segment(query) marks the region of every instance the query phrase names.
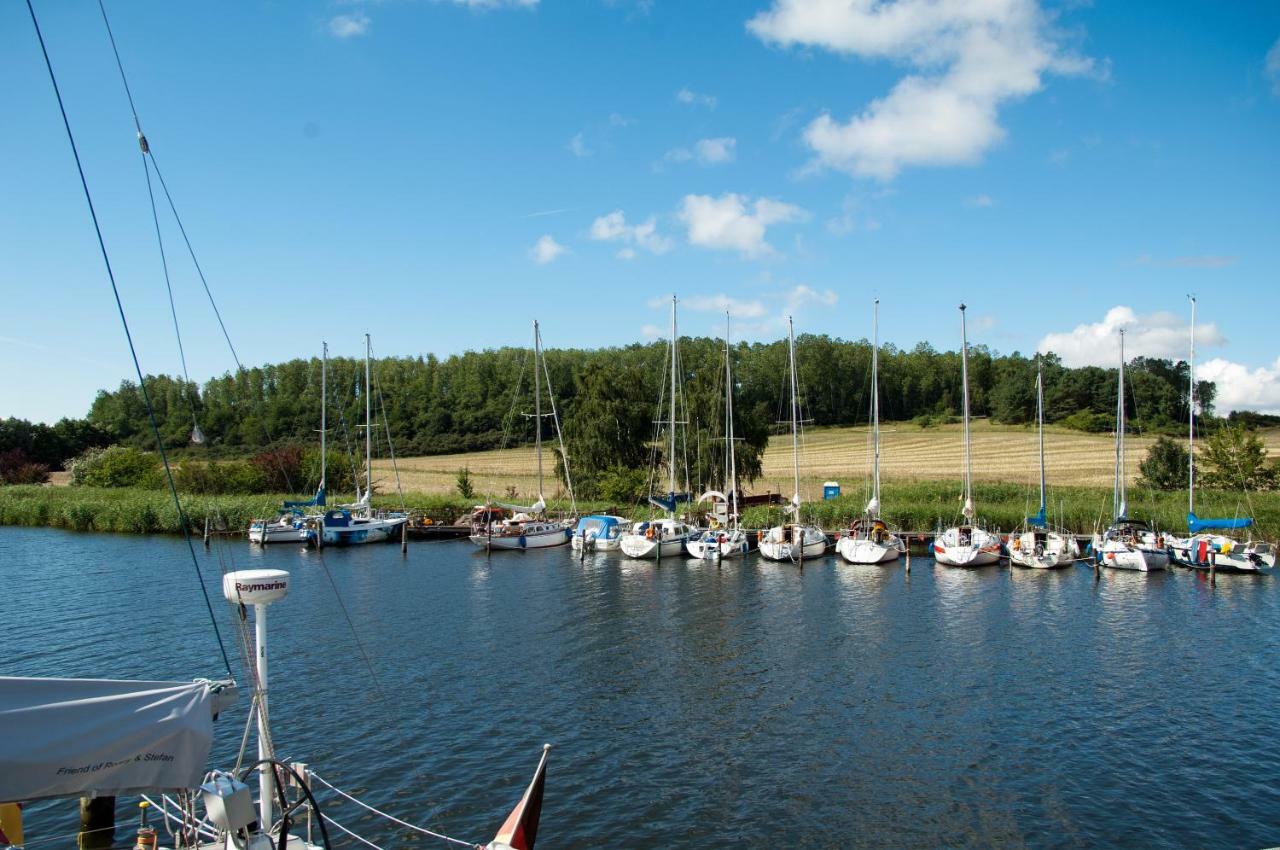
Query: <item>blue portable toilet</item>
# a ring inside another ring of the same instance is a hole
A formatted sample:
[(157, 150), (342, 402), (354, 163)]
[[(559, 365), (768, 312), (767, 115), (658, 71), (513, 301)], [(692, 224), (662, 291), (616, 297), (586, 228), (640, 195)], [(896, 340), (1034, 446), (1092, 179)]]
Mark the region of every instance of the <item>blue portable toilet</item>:
[(839, 482), (835, 481), (826, 481), (823, 486), (823, 500), (832, 500), (838, 498), (841, 494), (841, 490)]

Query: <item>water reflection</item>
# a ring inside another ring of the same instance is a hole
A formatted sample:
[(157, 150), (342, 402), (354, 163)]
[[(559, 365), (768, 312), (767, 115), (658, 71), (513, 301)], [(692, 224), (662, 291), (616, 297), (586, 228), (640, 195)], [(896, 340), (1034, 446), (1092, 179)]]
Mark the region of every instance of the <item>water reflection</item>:
[[(683, 559), (633, 561), (600, 552), (574, 558), (568, 549), (484, 556), (464, 542), (411, 546), (406, 559), (395, 546), (313, 552), (237, 545), (220, 552), (228, 565), (287, 567), (294, 575), (289, 599), (273, 610), (275, 721), (279, 746), (402, 814), (480, 841), (491, 835), (546, 740), (555, 742), (540, 847), (596, 846), (621, 839), (630, 848), (798, 845), (907, 846), (1271, 846), (1274, 837), (1280, 745), (1266, 721), (1280, 697), (1280, 597), (1272, 580), (1220, 575), (1216, 588), (1192, 573), (1148, 574), (1074, 570), (938, 569), (925, 557), (887, 567), (861, 567), (822, 558), (798, 567), (750, 559), (711, 564)], [(218, 673), (219, 663), (181, 542), (0, 528), (0, 578), (7, 621), (23, 623), (5, 634), (6, 672), (184, 678)], [(147, 617), (119, 620), (121, 585), (148, 588)], [(219, 729), (219, 756), (230, 757), (244, 719), (244, 702)], [(56, 835), (74, 828), (74, 805), (51, 811)], [(218, 550), (200, 554), (214, 592), (221, 570)], [(416, 846), (390, 831), (369, 836), (385, 846)], [(18, 565), (40, 563), (39, 582)]]

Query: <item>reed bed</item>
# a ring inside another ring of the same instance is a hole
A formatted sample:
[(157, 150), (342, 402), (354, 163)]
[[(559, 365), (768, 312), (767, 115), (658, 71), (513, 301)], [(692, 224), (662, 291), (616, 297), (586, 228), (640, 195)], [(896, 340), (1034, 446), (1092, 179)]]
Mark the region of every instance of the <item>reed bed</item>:
[[(885, 481), (882, 486), (881, 515), (896, 530), (925, 533), (956, 523), (960, 518), (963, 488), (959, 481)], [(1053, 526), (1086, 535), (1106, 526), (1112, 518), (1112, 488), (1074, 487), (1055, 487), (1048, 492), (1048, 516)], [(1038, 488), (1016, 483), (978, 483), (973, 490), (978, 520), (988, 528), (1009, 532), (1023, 525), (1024, 518), (1038, 511)], [(1273, 540), (1280, 535), (1280, 493), (1235, 494), (1205, 491), (1197, 495), (1197, 513), (1202, 517), (1254, 516), (1257, 528), (1254, 533)], [(1128, 515), (1151, 522), (1157, 529), (1186, 533), (1187, 496), (1182, 492), (1130, 491)], [(863, 493), (847, 494), (833, 500), (808, 502), (803, 507), (804, 520), (815, 522), (828, 531), (842, 528), (861, 516), (867, 500)], [(782, 521), (780, 508), (757, 508), (744, 511), (743, 524), (750, 527), (766, 527)]]
[[(181, 532), (179, 517), (167, 492), (160, 490), (42, 486), (0, 486), (0, 525), (37, 526), (74, 530), (143, 534)], [(958, 481), (885, 481), (882, 493), (882, 516), (897, 530), (926, 533), (959, 520), (962, 487)], [(273, 516), (286, 494), (241, 496), (185, 496), (182, 501), (195, 533), (201, 533), (206, 516), (216, 529), (244, 530), (252, 518)], [(1109, 522), (1112, 496), (1110, 488), (1056, 487), (1050, 491), (1049, 517), (1055, 525), (1077, 533), (1090, 533)], [(990, 528), (1010, 532), (1038, 508), (1038, 493), (1027, 485), (979, 483), (974, 488), (979, 519)], [(1280, 535), (1280, 493), (1239, 494), (1204, 492), (1197, 497), (1198, 514), (1218, 517), (1255, 516), (1258, 534), (1272, 540)], [(1186, 496), (1182, 493), (1133, 492), (1129, 501), (1130, 514), (1171, 531), (1185, 530)], [(375, 506), (391, 509), (405, 508), (447, 523), (464, 513), (479, 500), (465, 500), (450, 494), (406, 492), (403, 504), (398, 496), (375, 497)], [(865, 495), (848, 492), (835, 500), (805, 502), (805, 518), (831, 531), (844, 527), (863, 513)], [(781, 522), (781, 509), (758, 507), (744, 511), (743, 525), (753, 528), (767, 527)], [(656, 513), (645, 506), (613, 506), (600, 503), (579, 503), (579, 512), (619, 512), (636, 518)], [(568, 512), (570, 504), (552, 500), (548, 508), (553, 512)]]

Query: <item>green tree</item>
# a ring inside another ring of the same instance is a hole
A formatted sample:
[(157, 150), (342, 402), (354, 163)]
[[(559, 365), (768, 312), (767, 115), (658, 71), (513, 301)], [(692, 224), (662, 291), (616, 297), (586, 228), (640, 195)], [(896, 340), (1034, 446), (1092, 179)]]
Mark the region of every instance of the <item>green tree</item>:
[(1159, 490), (1175, 490), (1184, 489), (1188, 486), (1189, 464), (1189, 453), (1181, 442), (1162, 435), (1156, 441), (1148, 450), (1146, 458), (1139, 463), (1141, 474), (1138, 484), (1142, 487)]
[(1219, 427), (1204, 443), (1200, 455), (1200, 461), (1205, 471), (1202, 482), (1206, 487), (1233, 490), (1266, 490), (1275, 488), (1278, 482), (1276, 468), (1268, 464), (1267, 452), (1262, 441), (1255, 432), (1238, 424)]
[(469, 500), (474, 498), (475, 492), (469, 469), (470, 468), (464, 467), (457, 471), (455, 489), (458, 494), (461, 498)]

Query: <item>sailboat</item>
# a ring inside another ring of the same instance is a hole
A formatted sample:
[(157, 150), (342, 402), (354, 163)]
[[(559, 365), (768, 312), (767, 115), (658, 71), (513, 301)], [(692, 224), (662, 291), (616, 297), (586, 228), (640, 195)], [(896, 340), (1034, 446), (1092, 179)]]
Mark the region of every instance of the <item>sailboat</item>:
[(669, 417), (666, 422), (669, 438), (667, 463), (669, 471), (669, 488), (667, 493), (661, 496), (651, 493), (649, 497), (650, 504), (666, 512), (667, 517), (636, 522), (630, 531), (620, 537), (620, 548), (625, 555), (632, 558), (655, 559), (680, 555), (684, 550), (686, 541), (698, 530), (677, 517), (676, 510), (679, 504), (688, 500), (688, 493), (676, 491), (676, 430), (677, 422), (678, 354), (677, 299), (672, 295)]
[(802, 502), (799, 469), (799, 407), (794, 332), (792, 318), (788, 316), (788, 338), (791, 427), (794, 481), (795, 490), (790, 504), (785, 510), (791, 517), (793, 521), (759, 532), (759, 552), (768, 560), (801, 562), (806, 559), (820, 557), (825, 553), (828, 543), (827, 535), (819, 528), (812, 525), (803, 525), (801, 521)]
[[(248, 721), (256, 727), (257, 759), (249, 752), (250, 726), (232, 731), (242, 742), (230, 770), (207, 771), (216, 721), (237, 699), (238, 688), (188, 531), (185, 510), (171, 477), (163, 440), (154, 432), (173, 503), (181, 519), (195, 576), (217, 640), (225, 676), (187, 681), (148, 681), (0, 676), (0, 717), (4, 717), (0, 746), (0, 800), (8, 802), (89, 798), (84, 810), (93, 820), (100, 811), (112, 812), (117, 794), (141, 794), (146, 802), (134, 847), (159, 848), (161, 827), (178, 846), (208, 850), (227, 848), (279, 848), (283, 850), (328, 850), (330, 825), (366, 844), (373, 844), (326, 815), (310, 788), (333, 787), (310, 765), (280, 759), (269, 725), (268, 694), (267, 608), (287, 595), (290, 574), (282, 570), (245, 570), (223, 573), (222, 590), (245, 653), (244, 671), (251, 681), (252, 699)], [(27, 6), (59, 107), (102, 257), (149, 416), (155, 416), (134, 345), (80, 155), (33, 5)], [(546, 746), (530, 784), (488, 846), (489, 850), (532, 850), (538, 831), (548, 755)], [(333, 789), (390, 823), (457, 844), (469, 844), (385, 814), (338, 789)], [(113, 845), (114, 815), (94, 840)], [(256, 773), (259, 794), (255, 805), (249, 782)], [(139, 127), (138, 136), (145, 158), (149, 149)], [(153, 826), (147, 822), (148, 810), (157, 815)], [(282, 695), (273, 688), (270, 699), (277, 702)]]
[(1269, 543), (1250, 539), (1242, 542), (1222, 534), (1206, 533), (1212, 530), (1232, 530), (1252, 527), (1253, 519), (1249, 517), (1227, 519), (1199, 518), (1195, 511), (1195, 470), (1194, 451), (1196, 394), (1194, 337), (1196, 322), (1196, 299), (1191, 295), (1191, 335), (1189, 365), (1189, 437), (1188, 536), (1184, 538), (1170, 538), (1170, 557), (1178, 565), (1203, 570), (1215, 569), (1222, 572), (1263, 573), (1269, 572), (1275, 567), (1275, 551)]
[(897, 560), (906, 548), (902, 538), (890, 532), (886, 523), (880, 518), (880, 421), (878, 379), (878, 298), (873, 303), (872, 386), (872, 493), (862, 518), (855, 520), (848, 532), (840, 537), (835, 544), (836, 551), (845, 561), (855, 564), (880, 564)]
[[(725, 360), (725, 434), (726, 448), (724, 485), (728, 490), (728, 494), (712, 491), (705, 492), (698, 501), (710, 501), (713, 506), (713, 520), (709, 527), (688, 540), (686, 546), (689, 555), (698, 559), (714, 560), (746, 554), (750, 548), (748, 535), (739, 525), (738, 488), (733, 423), (733, 387), (730, 340), (730, 317), (726, 312)], [(715, 510), (722, 510), (723, 514), (716, 514)]]
[(1040, 502), (1039, 511), (1035, 516), (1026, 518), (1026, 530), (1009, 536), (1008, 553), (1011, 564), (1034, 568), (1052, 568), (1069, 566), (1079, 555), (1079, 548), (1075, 538), (1050, 528), (1047, 517), (1044, 427), (1043, 365), (1041, 358), (1037, 355), (1037, 422), (1038, 426)]
[(406, 513), (374, 511), (371, 504), (373, 486), (371, 449), (373, 425), (372, 418), (371, 347), (370, 334), (365, 334), (365, 379), (363, 389), (365, 401), (365, 489), (361, 495), (358, 480), (356, 484), (357, 498), (355, 503), (334, 508), (307, 523), (307, 540), (309, 545), (344, 546), (388, 541), (400, 534), (408, 519)]
[(946, 566), (975, 567), (997, 564), (1001, 554), (1001, 543), (999, 535), (983, 529), (975, 522), (976, 514), (972, 493), (972, 461), (970, 429), (970, 411), (968, 387), (966, 306), (962, 303), (959, 308), (961, 313), (962, 329), (963, 438), (964, 446), (964, 501), (962, 510), (963, 522), (959, 525), (948, 528), (936, 537), (933, 545), (935, 561)]
[(322, 343), (321, 378), (321, 402), (320, 453), (321, 474), (316, 494), (312, 499), (304, 501), (285, 501), (281, 512), (273, 520), (259, 519), (251, 520), (248, 532), (250, 542), (259, 544), (280, 543), (305, 543), (308, 538), (308, 518), (303, 509), (311, 507), (326, 507), (326, 462), (327, 356), (328, 352), (327, 343)]
[[(573, 533), (573, 521), (551, 521), (546, 516), (546, 503), (543, 493), (544, 479), (542, 449), (542, 428), (541, 387), (545, 364), (542, 357), (539, 323), (535, 319), (533, 326), (534, 360), (534, 390), (535, 454), (536, 458), (538, 498), (532, 506), (502, 505), (498, 507), (513, 511), (512, 516), (501, 516), (489, 506), (475, 514), (480, 518), (473, 524), (470, 541), (488, 550), (519, 550), (554, 547), (568, 543)], [(561, 442), (561, 454), (567, 464), (567, 457)], [(552, 398), (552, 416), (555, 417), (554, 398)], [(549, 371), (546, 375), (550, 394)], [(557, 436), (560, 433), (557, 419)]]
[(1164, 539), (1145, 522), (1128, 516), (1127, 505), (1125, 458), (1125, 376), (1124, 329), (1119, 330), (1120, 340), (1120, 360), (1118, 374), (1118, 388), (1115, 473), (1113, 492), (1114, 522), (1101, 534), (1095, 534), (1092, 545), (1096, 562), (1101, 565), (1118, 569), (1153, 571), (1165, 569), (1169, 561)]

